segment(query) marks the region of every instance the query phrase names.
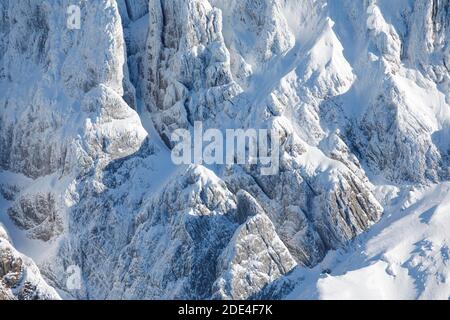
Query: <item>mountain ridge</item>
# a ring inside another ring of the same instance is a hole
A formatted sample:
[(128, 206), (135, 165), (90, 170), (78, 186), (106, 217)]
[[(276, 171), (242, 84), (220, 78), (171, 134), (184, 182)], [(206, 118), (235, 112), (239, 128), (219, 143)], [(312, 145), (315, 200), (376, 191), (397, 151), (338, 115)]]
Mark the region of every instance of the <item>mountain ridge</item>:
[[(399, 192), (447, 182), (450, 177), (449, 49), (447, 44), (449, 8), (448, 0), (418, 1), (304, 1), (303, 6), (292, 0), (227, 1), (215, 0), (160, 0), (30, 1), (23, 2), (7, 1), (0, 3), (0, 48), (0, 87), (7, 94), (0, 98), (0, 156), (2, 203), (1, 221), (13, 221), (32, 242), (44, 243), (44, 254), (20, 247), (36, 261), (47, 282), (71, 298), (89, 299), (210, 299), (285, 298), (302, 286), (290, 274), (297, 275), (305, 267), (312, 268), (376, 224)], [(272, 176), (261, 176), (258, 166), (236, 165), (226, 166), (172, 165), (170, 154), (172, 133), (178, 129), (192, 130), (195, 121), (201, 121), (205, 129), (272, 129), (280, 136), (280, 172)], [(73, 292), (66, 289), (66, 268), (79, 265), (83, 274), (82, 288)], [(81, 29), (66, 29), (66, 8), (74, 2), (81, 9)], [(250, 238), (254, 246), (245, 245)]]

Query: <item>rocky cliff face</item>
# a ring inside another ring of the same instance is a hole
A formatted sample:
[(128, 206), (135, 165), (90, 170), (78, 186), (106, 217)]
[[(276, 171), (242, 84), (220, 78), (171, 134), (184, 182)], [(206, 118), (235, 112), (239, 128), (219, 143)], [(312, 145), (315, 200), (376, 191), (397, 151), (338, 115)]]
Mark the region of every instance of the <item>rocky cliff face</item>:
[(48, 285), (42, 277), (38, 268), (32, 260), (16, 251), (14, 247), (11, 245), (10, 240), (4, 228), (0, 224), (0, 300), (55, 300), (60, 299), (55, 290)]
[[(40, 264), (42, 272), (60, 291), (65, 289), (65, 269), (72, 264), (80, 266), (83, 276), (82, 289), (66, 292), (76, 298), (135, 298), (242, 299), (270, 295), (270, 284), (297, 266), (316, 266), (329, 250), (339, 248), (377, 222), (383, 213), (384, 198), (375, 192), (375, 184), (416, 185), (448, 180), (450, 155), (449, 60), (448, 41), (449, 1), (349, 1), (305, 1), (301, 4), (293, 0), (224, 1), (220, 0), (162, 0), (40, 1), (31, 0), (0, 2), (0, 87), (5, 94), (0, 99), (0, 169), (29, 177), (26, 183), (2, 180), (3, 197), (8, 201), (7, 215), (31, 238), (52, 243), (57, 249)], [(192, 129), (195, 121), (202, 121), (205, 129), (272, 129), (280, 136), (280, 172), (272, 176), (261, 175), (259, 166), (173, 166), (170, 159), (171, 135), (178, 128)], [(71, 31), (66, 25), (68, 4), (79, 4), (81, 11), (81, 29)]]

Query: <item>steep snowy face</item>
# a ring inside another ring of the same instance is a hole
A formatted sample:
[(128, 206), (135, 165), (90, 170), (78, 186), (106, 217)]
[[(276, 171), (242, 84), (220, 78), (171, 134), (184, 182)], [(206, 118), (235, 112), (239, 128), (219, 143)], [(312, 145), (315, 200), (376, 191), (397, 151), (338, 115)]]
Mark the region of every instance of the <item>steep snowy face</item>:
[(238, 201), (237, 214), (238, 222), (242, 223), (236, 231), (233, 237), (219, 258), (219, 276), (214, 285), (214, 297), (224, 299), (246, 299), (257, 293), (267, 284), (287, 273), (295, 267), (296, 263), (286, 247), (277, 235), (275, 228), (268, 216), (252, 196), (243, 190), (237, 194)]
[[(73, 210), (70, 223), (71, 233), (62, 244), (58, 255), (47, 271), (64, 287), (64, 266), (71, 265), (83, 266), (84, 283), (81, 291), (75, 292), (79, 298), (84, 298), (88, 295), (93, 298), (104, 299), (206, 298), (211, 295), (211, 284), (216, 278), (216, 266), (215, 259), (232, 236), (235, 228), (234, 215), (236, 205), (233, 195), (228, 191), (223, 183), (201, 168), (188, 168), (172, 171), (170, 181), (162, 181), (161, 185), (153, 183), (159, 176), (152, 167), (157, 166), (156, 162), (169, 160), (149, 155), (153, 152), (142, 150), (141, 154), (110, 165), (103, 180), (96, 183), (104, 183), (104, 192), (98, 192), (87, 184), (82, 192), (90, 195), (90, 199), (81, 200), (79, 205)], [(142, 185), (131, 187), (127, 177), (137, 177), (143, 174)]]
[[(0, 76), (2, 89), (6, 94), (2, 96), (1, 102), (3, 110), (1, 118), (2, 140), (1, 149), (2, 159), (1, 166), (5, 169), (21, 172), (33, 178), (50, 174), (62, 169), (69, 170), (70, 163), (76, 152), (72, 147), (79, 135), (84, 138), (83, 132), (99, 131), (99, 138), (110, 141), (104, 144), (105, 149), (109, 147), (109, 143), (115, 144), (119, 136), (108, 136), (108, 123), (127, 118), (136, 123), (140, 122), (137, 116), (120, 110), (117, 102), (125, 98), (130, 102), (135, 98), (126, 76), (125, 52), (121, 21), (115, 4), (109, 1), (103, 1), (81, 5), (83, 11), (81, 24), (83, 28), (78, 31), (70, 31), (66, 25), (68, 1), (49, 2), (35, 1), (20, 2), (4, 1), (2, 5), (2, 67)], [(128, 136), (131, 151), (142, 139), (143, 133), (135, 129), (127, 130), (125, 126), (121, 136)], [(97, 123), (89, 120), (101, 115), (104, 120)], [(118, 112), (103, 112), (116, 107)], [(108, 106), (108, 102), (116, 100), (113, 106)]]
[(220, 10), (212, 7), (208, 1), (189, 0), (189, 1), (174, 0), (172, 1), (151, 1), (149, 9), (149, 27), (144, 62), (144, 84), (143, 97), (147, 108), (151, 111), (155, 126), (165, 143), (170, 146), (170, 138), (173, 131), (180, 128), (188, 128), (196, 121), (202, 121), (208, 118), (213, 118), (219, 113), (232, 108), (230, 100), (240, 92), (239, 86), (234, 83), (230, 70), (230, 57), (222, 37), (222, 18)]
[[(134, 91), (128, 79), (121, 22), (116, 4), (110, 1), (98, 1), (92, 4), (80, 2), (82, 25), (81, 30), (68, 30), (66, 12), (71, 1), (29, 1), (23, 2), (3, 1), (1, 5), (2, 25), (0, 86), (5, 94), (0, 98), (2, 109), (0, 120), (1, 141), (0, 146), (1, 161), (0, 165), (2, 169), (21, 173), (33, 178), (49, 175), (61, 176), (83, 174), (113, 158), (125, 156), (138, 149), (146, 134), (137, 115), (126, 102), (134, 103)], [(38, 227), (50, 217), (58, 216), (60, 212), (54, 212), (62, 195), (34, 190), (21, 195), (9, 212), (11, 216), (22, 227), (43, 229), (35, 237), (47, 240), (61, 232), (61, 227)]]
[(212, 0), (211, 4), (221, 9), (223, 16), (224, 29), (223, 33), (227, 47), (230, 52), (233, 75), (237, 81), (245, 85), (245, 80), (249, 75), (259, 71), (260, 66), (274, 57), (285, 53), (295, 45), (294, 36), (289, 29), (286, 20), (281, 11), (282, 9), (281, 1), (277, 0), (273, 1), (260, 0), (256, 1), (228, 1)]
[(293, 299), (404, 299), (408, 300), (419, 299), (423, 300), (432, 299), (447, 300), (450, 293), (450, 287), (447, 280), (450, 272), (448, 263), (449, 255), (449, 241), (448, 222), (450, 194), (449, 183), (445, 182), (434, 186), (412, 188), (399, 193), (396, 202), (386, 209), (387, 215), (373, 228), (353, 242), (347, 249), (334, 252), (315, 268), (306, 270), (299, 268), (288, 277), (279, 281), (277, 285), (272, 285), (267, 292), (272, 294), (286, 292), (285, 288), (296, 285), (296, 289), (286, 298)]
[[(446, 84), (448, 89), (448, 70), (450, 55), (447, 39), (449, 35), (450, 19), (449, 2), (440, 0), (425, 2), (415, 1), (411, 8), (405, 9), (412, 11), (410, 19), (406, 21), (406, 30), (404, 57), (413, 65), (419, 65), (436, 83), (441, 84), (443, 92)], [(449, 99), (448, 92), (446, 98)]]
[[(406, 1), (392, 5), (382, 1), (328, 3), (324, 1), (306, 1), (302, 7), (294, 1), (245, 1), (233, 2), (210, 1), (211, 6), (221, 8), (223, 25), (212, 32), (227, 62), (220, 71), (228, 75), (224, 78), (234, 89), (238, 83), (243, 92), (226, 96), (224, 107), (214, 108), (220, 103), (193, 103), (192, 98), (185, 99), (186, 93), (196, 101), (206, 91), (212, 91), (206, 81), (192, 83), (192, 78), (201, 80), (205, 78), (196, 67), (183, 67), (182, 72), (174, 72), (173, 64), (163, 65), (168, 51), (185, 52), (184, 43), (191, 43), (191, 47), (197, 50), (198, 42), (186, 39), (185, 31), (178, 31), (171, 19), (170, 5), (156, 3), (149, 15), (150, 25), (146, 51), (152, 46), (150, 65), (162, 74), (145, 79), (156, 90), (167, 87), (162, 78), (169, 74), (170, 81), (177, 78), (176, 90), (164, 90), (163, 98), (154, 105), (162, 105), (168, 96), (169, 108), (178, 107), (155, 120), (163, 139), (167, 141), (167, 133), (180, 126), (189, 127), (194, 120), (203, 120), (210, 126), (265, 127), (276, 128), (282, 137), (281, 173), (275, 177), (262, 177), (248, 168), (225, 173), (224, 178), (234, 194), (243, 188), (258, 200), (269, 214), (280, 237), (298, 261), (308, 265), (316, 264), (328, 249), (336, 247), (366, 229), (379, 218), (381, 209), (371, 192), (372, 188), (359, 161), (390, 181), (421, 183), (448, 179), (448, 147), (444, 136), (448, 129), (448, 105), (445, 99), (449, 88), (436, 84), (434, 79), (417, 64), (413, 69), (405, 64), (405, 42), (421, 42), (403, 30), (412, 29), (419, 19), (432, 19), (445, 13), (445, 6), (437, 3), (432, 11)], [(195, 35), (202, 35), (206, 24), (198, 23)], [(193, 21), (190, 10), (179, 21)], [(168, 39), (177, 45), (159, 45), (161, 39)], [(403, 26), (394, 22), (396, 16), (402, 17)], [(172, 30), (168, 36), (161, 36), (160, 30)], [(204, 38), (202, 46), (207, 47), (212, 38)], [(210, 8), (204, 0), (196, 8)], [(184, 62), (183, 66), (198, 65), (193, 62)], [(179, 116), (189, 120), (179, 124)], [(271, 190), (286, 190), (281, 195)], [(237, 112), (229, 103), (240, 108)], [(169, 16), (168, 22), (161, 18)]]
[(347, 130), (350, 134), (348, 142), (359, 156), (374, 172), (379, 173), (391, 181), (421, 183), (448, 179), (448, 143), (444, 137), (448, 132), (449, 125), (448, 88), (448, 70), (445, 66), (445, 54), (447, 50), (445, 30), (448, 3), (440, 1), (423, 2), (400, 1), (393, 3), (386, 1), (372, 1), (357, 4), (345, 1), (342, 6), (330, 5), (330, 16), (343, 17), (350, 23), (337, 26), (338, 33), (348, 51), (348, 56), (358, 79), (349, 92), (341, 97), (338, 102), (351, 120)]
[[(303, 101), (304, 106), (316, 96), (322, 99), (331, 94), (335, 95), (349, 88), (353, 80), (351, 68), (342, 55), (342, 47), (332, 29), (332, 22), (325, 20), (321, 23), (319, 37), (301, 47), (295, 47), (295, 35), (284, 16), (282, 3), (277, 1), (238, 1), (229, 3), (200, 1), (151, 2), (149, 14), (150, 23), (146, 47), (147, 65), (144, 79), (149, 105), (157, 130), (168, 146), (170, 133), (177, 128), (190, 128), (194, 121), (204, 121), (204, 127), (225, 128), (274, 128), (282, 137), (282, 173), (274, 177), (261, 177), (257, 170), (248, 168), (226, 171), (224, 178), (235, 193), (242, 188), (263, 202), (277, 229), (300, 263), (313, 264), (320, 260), (326, 251), (346, 241), (366, 228), (380, 216), (380, 208), (370, 191), (370, 186), (364, 180), (364, 174), (359, 167), (352, 172), (315, 148), (309, 149), (296, 132), (306, 121), (300, 123), (288, 114), (291, 107), (289, 99), (293, 101), (305, 91), (312, 97)], [(333, 198), (344, 202), (344, 207), (351, 208), (348, 214), (341, 213)], [(240, 75), (236, 62), (249, 72)], [(292, 204), (296, 209), (287, 208), (288, 199), (297, 199)], [(318, 106), (316, 102), (311, 108), (317, 119)], [(276, 189), (285, 189), (286, 193), (278, 195)], [(310, 168), (310, 161), (322, 162)], [(322, 48), (327, 51), (324, 57), (320, 55)], [(224, 9), (222, 13), (210, 5)], [(238, 180), (248, 181), (248, 186)], [(335, 183), (342, 179), (347, 183)], [(315, 120), (320, 131), (320, 124)]]
[(3, 226), (0, 223), (0, 300), (49, 300), (58, 300), (60, 298), (56, 291), (48, 285), (42, 277), (38, 268), (31, 259), (21, 254), (11, 245), (10, 240)]
[[(191, 0), (11, 1), (0, 2), (0, 88), (5, 93), (0, 99), (0, 169), (25, 175), (20, 182), (1, 178), (0, 189), (9, 218), (31, 238), (51, 243), (53, 249), (39, 265), (52, 284), (75, 298), (122, 299), (180, 298), (193, 299), (237, 299), (283, 297), (297, 280), (282, 288), (269, 285), (298, 266), (315, 267), (329, 251), (340, 247), (378, 222), (388, 200), (374, 185), (381, 180), (399, 184), (425, 184), (449, 179), (450, 133), (448, 32), (449, 1), (399, 1), (253, 0)], [(204, 129), (273, 129), (280, 138), (280, 171), (273, 176), (262, 176), (259, 166), (241, 165), (217, 166), (190, 165), (177, 167), (171, 163), (172, 133), (181, 128), (192, 130), (196, 121), (202, 121)], [(80, 266), (83, 276), (80, 290), (67, 292), (65, 274), (67, 266)], [(67, 6), (74, 4), (81, 8), (81, 29), (67, 29)]]

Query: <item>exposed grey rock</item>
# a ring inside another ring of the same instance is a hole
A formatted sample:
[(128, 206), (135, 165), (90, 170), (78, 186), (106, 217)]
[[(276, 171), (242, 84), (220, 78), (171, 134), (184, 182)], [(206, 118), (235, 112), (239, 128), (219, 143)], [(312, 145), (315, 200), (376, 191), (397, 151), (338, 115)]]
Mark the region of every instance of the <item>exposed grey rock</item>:
[[(55, 241), (56, 252), (39, 266), (55, 287), (65, 291), (64, 272), (69, 265), (79, 265), (84, 276), (81, 290), (66, 293), (77, 298), (108, 299), (149, 299), (162, 298), (209, 299), (282, 298), (296, 285), (283, 278), (297, 265), (313, 267), (323, 259), (328, 251), (342, 246), (377, 222), (383, 210), (373, 193), (374, 175), (396, 184), (425, 184), (450, 178), (449, 104), (448, 0), (406, 1), (392, 8), (387, 1), (304, 1), (301, 6), (294, 0), (224, 1), (220, 0), (12, 1), (0, 2), (0, 90), (0, 168), (32, 178), (18, 189), (12, 181), (0, 181), (0, 192), (11, 204), (8, 215), (33, 238)], [(203, 121), (204, 129), (261, 128), (275, 130), (280, 137), (280, 172), (272, 176), (262, 176), (259, 165), (202, 166), (172, 167), (170, 158), (171, 134), (178, 128), (192, 129), (194, 121)], [(67, 30), (65, 23), (67, 5), (80, 4), (83, 24), (81, 30)], [(34, 297), (39, 288), (32, 281), (23, 297)], [(0, 294), (11, 298), (10, 288), (0, 287)]]
[(17, 252), (11, 244), (6, 232), (0, 223), (0, 300), (55, 300), (60, 299), (56, 291), (47, 284), (42, 277), (36, 265), (27, 257)]
[(149, 15), (150, 23), (145, 54), (143, 86), (142, 90), (147, 108), (151, 111), (155, 126), (165, 143), (170, 146), (171, 133), (175, 130), (181, 128), (187, 128), (195, 122), (214, 118), (216, 114), (231, 106), (231, 98), (237, 95), (242, 89), (233, 81), (230, 69), (230, 57), (224, 42), (222, 32), (222, 18), (220, 10), (211, 6), (208, 1), (190, 0), (186, 1), (178, 0), (168, 1), (151, 1)]
[(236, 230), (232, 239), (219, 258), (219, 276), (214, 285), (215, 291), (213, 297), (223, 299), (247, 299), (278, 278), (286, 274), (297, 265), (288, 250), (276, 234), (275, 228), (269, 218), (264, 211), (254, 199), (244, 191), (238, 192), (238, 219), (248, 216), (245, 222)]
[(63, 225), (62, 218), (58, 209), (58, 204), (53, 194), (49, 193), (38, 193), (33, 195), (26, 195), (22, 196), (15, 202), (13, 206), (8, 209), (8, 213), (12, 220), (21, 228), (27, 230), (27, 233), (30, 238), (39, 239), (44, 241), (48, 241), (57, 236), (63, 231)]

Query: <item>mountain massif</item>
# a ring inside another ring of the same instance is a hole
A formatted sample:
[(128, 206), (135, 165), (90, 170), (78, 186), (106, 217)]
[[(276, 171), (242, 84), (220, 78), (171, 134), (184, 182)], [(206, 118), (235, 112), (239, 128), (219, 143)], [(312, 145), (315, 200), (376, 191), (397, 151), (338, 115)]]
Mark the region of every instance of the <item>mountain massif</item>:
[[(0, 223), (0, 299), (232, 299), (337, 298), (337, 292), (345, 292), (344, 298), (449, 298), (450, 292), (449, 242), (450, 200), (450, 0), (95, 0), (1, 0), (0, 7)], [(174, 165), (171, 159), (172, 135), (178, 129), (192, 130), (197, 121), (206, 129), (270, 129), (280, 137), (279, 173), (262, 175), (260, 165)], [(79, 288), (67, 288), (68, 269), (72, 266), (80, 267), (81, 273)], [(80, 10), (80, 28), (68, 28), (68, 8), (75, 4)]]

